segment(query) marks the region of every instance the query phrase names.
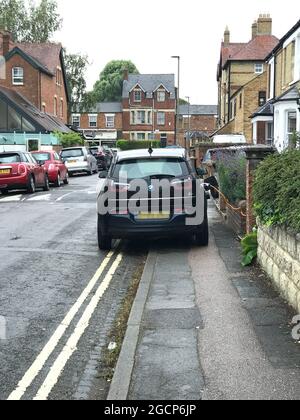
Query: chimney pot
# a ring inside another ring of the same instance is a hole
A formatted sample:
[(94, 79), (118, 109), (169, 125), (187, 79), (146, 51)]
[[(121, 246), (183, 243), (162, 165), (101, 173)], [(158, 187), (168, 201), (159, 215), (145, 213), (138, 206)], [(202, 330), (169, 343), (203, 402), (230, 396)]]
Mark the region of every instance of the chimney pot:
[(230, 43), (230, 32), (228, 27), (227, 25), (224, 33), (224, 42), (225, 46), (228, 46)]

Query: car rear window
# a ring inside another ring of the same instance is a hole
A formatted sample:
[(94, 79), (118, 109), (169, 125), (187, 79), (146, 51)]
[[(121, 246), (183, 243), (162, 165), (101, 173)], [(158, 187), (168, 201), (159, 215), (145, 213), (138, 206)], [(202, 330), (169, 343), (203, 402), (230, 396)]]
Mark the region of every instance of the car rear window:
[(0, 154), (0, 164), (9, 163), (17, 163), (21, 162), (21, 159), (19, 154), (12, 153), (8, 153), (6, 154)]
[(62, 158), (79, 157), (84, 156), (83, 150), (81, 149), (74, 149), (70, 150), (63, 150), (61, 154)]
[(179, 178), (189, 175), (189, 171), (188, 167), (186, 163), (183, 159), (175, 158), (149, 158), (147, 159), (132, 159), (119, 162), (115, 167), (112, 174), (113, 178), (117, 178), (138, 179), (157, 176), (167, 176)]
[(44, 162), (51, 160), (51, 155), (48, 153), (34, 153), (32, 154), (33, 156), (37, 161)]

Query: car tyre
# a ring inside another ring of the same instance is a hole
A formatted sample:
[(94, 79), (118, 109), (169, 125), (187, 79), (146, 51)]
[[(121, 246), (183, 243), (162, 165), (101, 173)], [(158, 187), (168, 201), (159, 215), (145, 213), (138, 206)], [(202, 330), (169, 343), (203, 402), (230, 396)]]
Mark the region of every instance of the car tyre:
[(56, 188), (60, 188), (61, 184), (61, 180), (60, 173), (58, 173), (57, 176), (57, 178), (54, 184), (54, 185)]
[(92, 166), (87, 173), (89, 175), (87, 176), (92, 176), (93, 174)]
[(0, 191), (3, 195), (7, 195), (9, 191), (10, 190), (3, 188), (5, 189), (1, 189)]
[(103, 235), (101, 228), (101, 224), (98, 215), (98, 223), (97, 227), (98, 239), (98, 245), (100, 250), (110, 250), (112, 246), (112, 239), (111, 237), (107, 235)]
[(45, 192), (50, 190), (50, 187), (48, 175), (45, 175), (45, 181), (43, 189), (44, 192), (45, 190)]
[(31, 175), (30, 174), (28, 182), (27, 191), (30, 194), (34, 194), (36, 191), (36, 187), (34, 177)]
[(65, 184), (63, 185), (68, 185), (69, 183), (69, 177), (68, 173), (67, 173), (65, 178), (63, 182)]
[(208, 246), (209, 242), (209, 232), (208, 221), (207, 216), (202, 225), (199, 226), (197, 231), (195, 234), (195, 241), (196, 245), (201, 246)]

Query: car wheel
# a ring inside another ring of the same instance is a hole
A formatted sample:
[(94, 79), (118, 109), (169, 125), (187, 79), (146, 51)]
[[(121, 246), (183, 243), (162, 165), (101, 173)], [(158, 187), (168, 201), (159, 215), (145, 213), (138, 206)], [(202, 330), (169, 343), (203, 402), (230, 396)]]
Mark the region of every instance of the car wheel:
[(89, 175), (87, 176), (92, 176), (93, 174), (92, 166), (87, 173)]
[(35, 181), (32, 175), (31, 174), (28, 181), (27, 192), (30, 194), (34, 194), (36, 192), (36, 188)]
[(0, 192), (4, 195), (8, 194), (9, 190), (4, 188), (5, 189), (1, 189)]
[(57, 178), (54, 184), (55, 187), (59, 188), (61, 185), (61, 178), (59, 172), (57, 175)]
[(208, 246), (209, 242), (209, 231), (208, 222), (207, 218), (206, 218), (202, 225), (198, 227), (198, 229), (196, 233), (195, 234), (195, 241), (198, 246)]
[(43, 189), (43, 191), (49, 191), (50, 189), (49, 179), (47, 175), (45, 175), (45, 181)]
[(111, 237), (107, 235), (103, 235), (101, 228), (101, 225), (99, 219), (99, 215), (98, 217), (98, 224), (97, 228), (98, 238), (98, 245), (100, 250), (110, 250), (112, 246), (112, 239)]
[(65, 184), (63, 185), (68, 185), (69, 183), (69, 177), (68, 173), (67, 173), (65, 178), (63, 182)]

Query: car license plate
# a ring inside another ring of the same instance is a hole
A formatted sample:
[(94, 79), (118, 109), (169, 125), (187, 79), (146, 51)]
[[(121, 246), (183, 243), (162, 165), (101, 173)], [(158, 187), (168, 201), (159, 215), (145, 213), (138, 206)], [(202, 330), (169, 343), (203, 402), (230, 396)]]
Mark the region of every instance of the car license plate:
[(166, 220), (170, 218), (170, 212), (155, 212), (151, 213), (145, 212), (140, 212), (138, 216), (137, 217), (138, 220)]
[(71, 160), (67, 162), (70, 164), (75, 164), (78, 162), (75, 160)]
[(10, 169), (0, 169), (0, 174), (3, 175), (9, 175), (10, 173)]

